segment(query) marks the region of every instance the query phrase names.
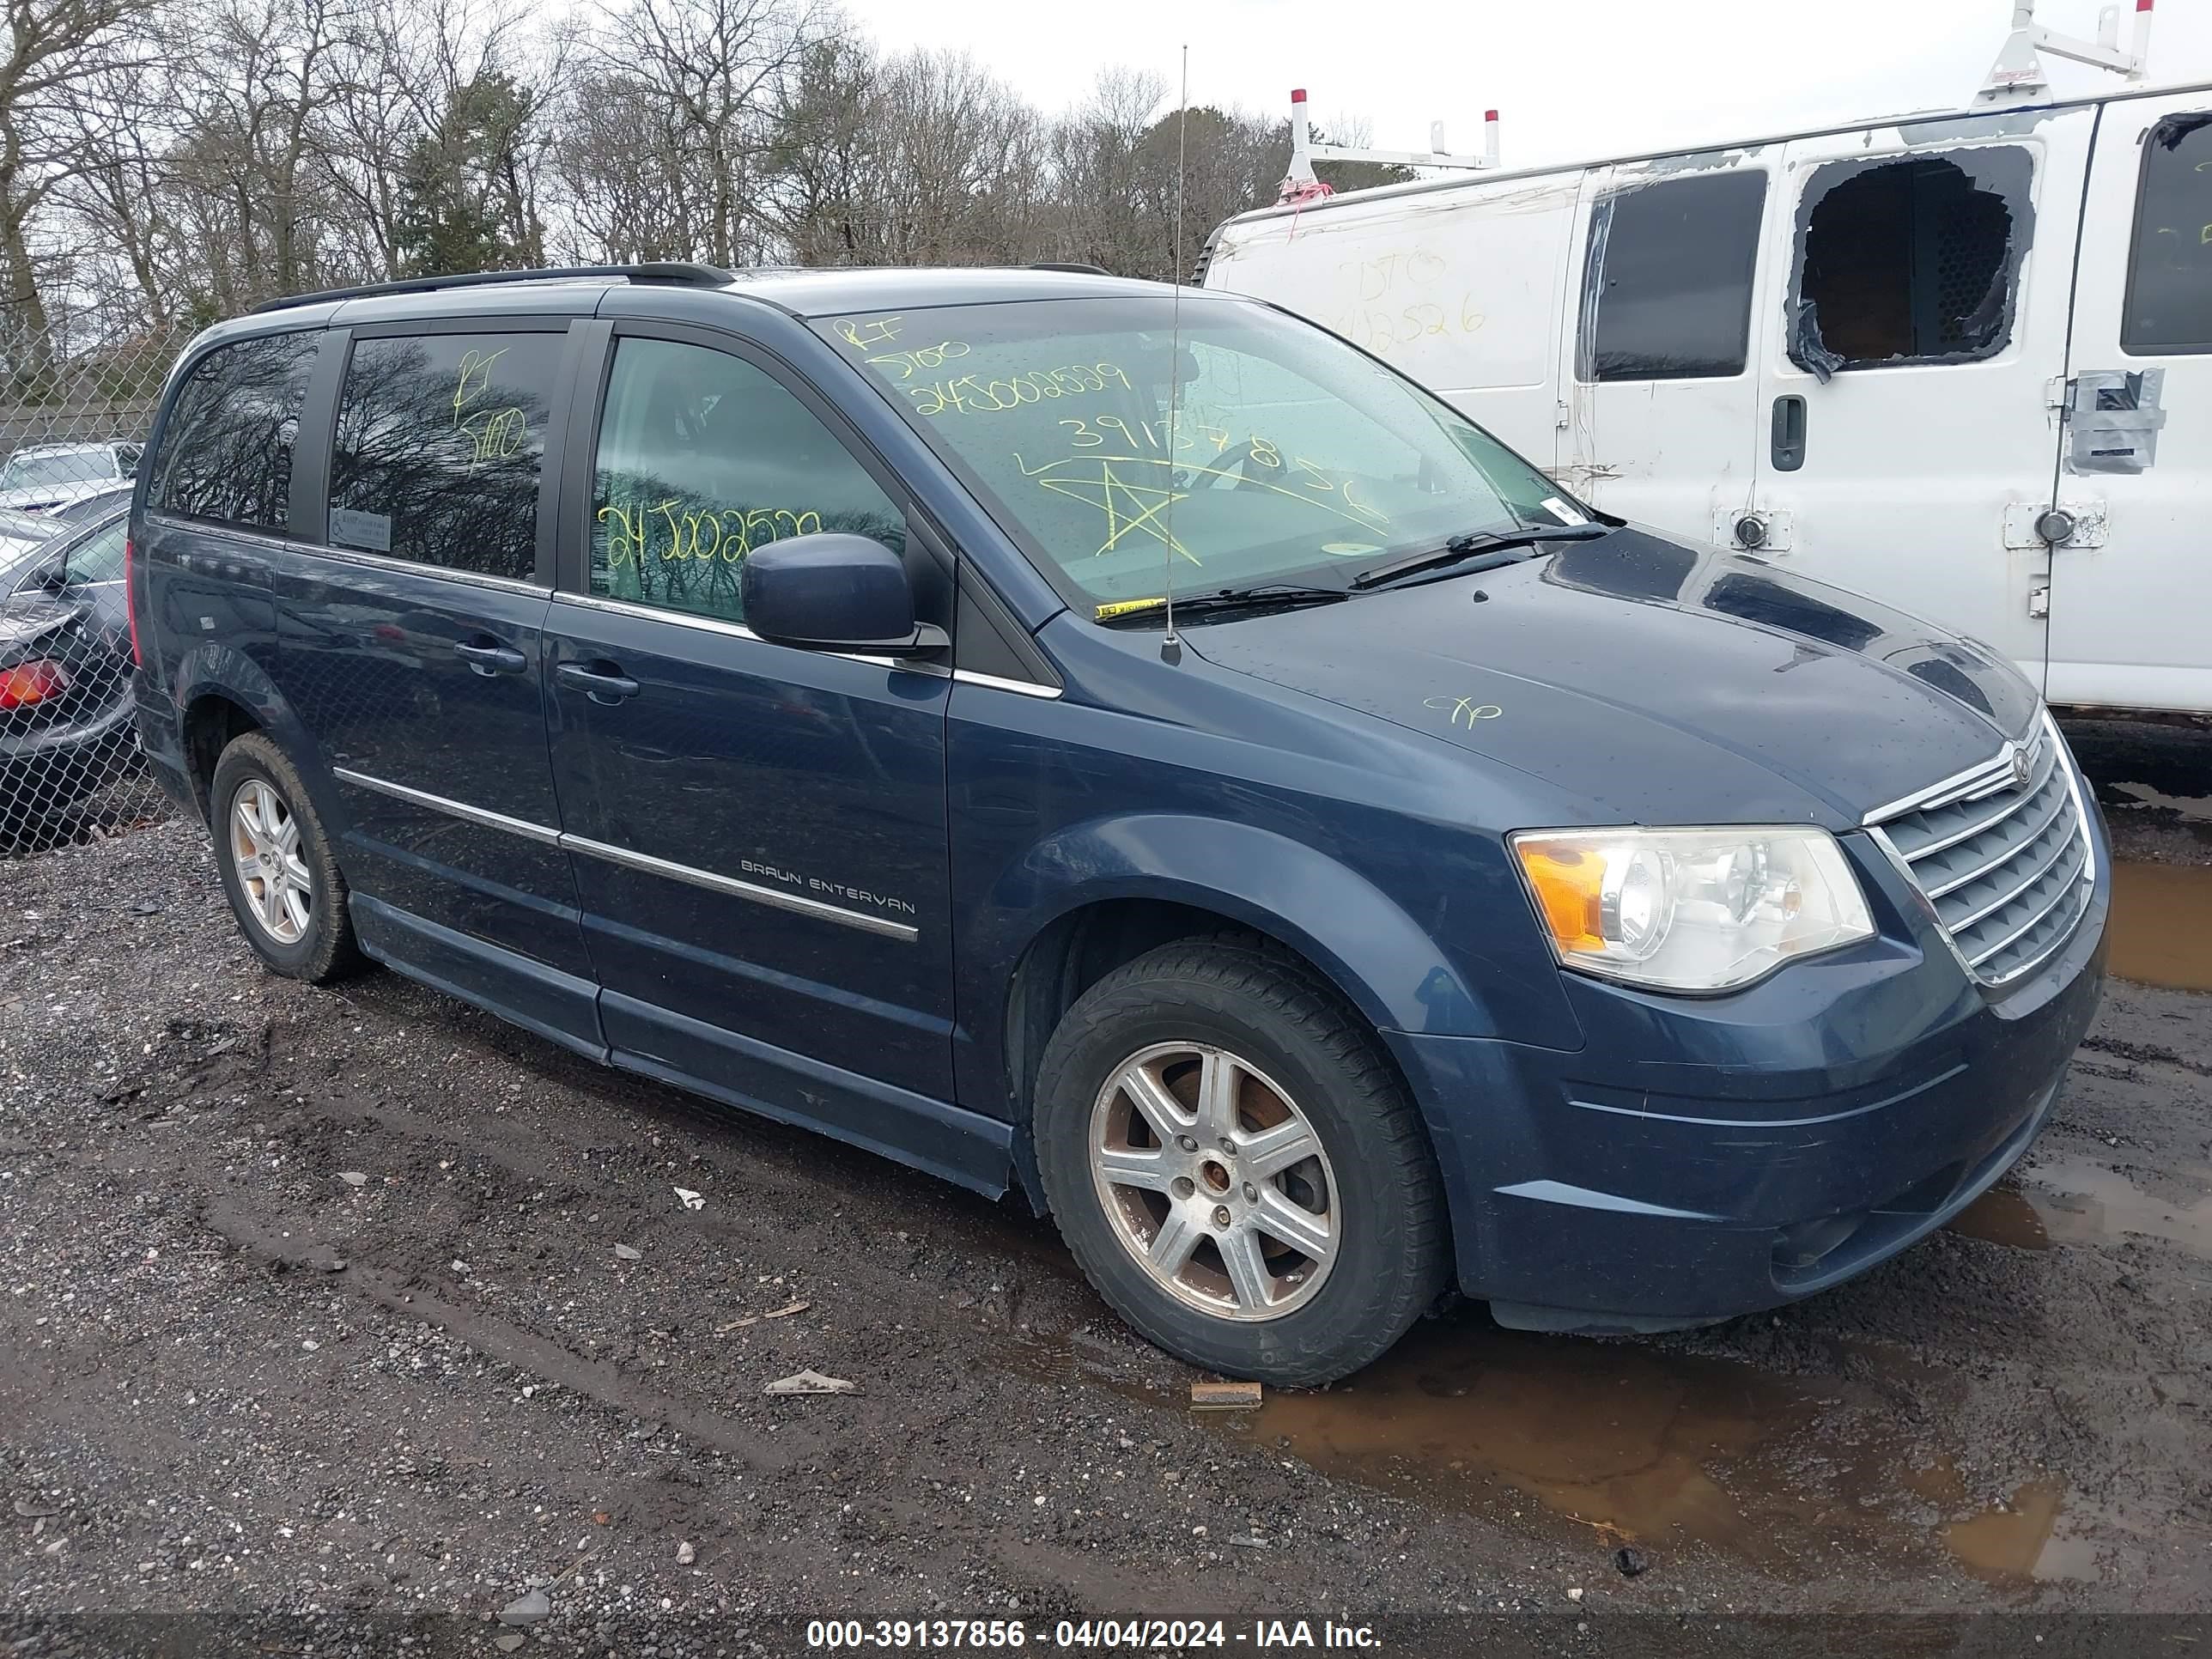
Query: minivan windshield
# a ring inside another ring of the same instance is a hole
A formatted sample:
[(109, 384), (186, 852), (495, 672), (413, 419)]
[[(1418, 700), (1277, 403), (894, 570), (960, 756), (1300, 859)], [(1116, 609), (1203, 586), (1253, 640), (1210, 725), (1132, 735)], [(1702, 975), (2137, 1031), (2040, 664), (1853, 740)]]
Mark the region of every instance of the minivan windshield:
[(1146, 608), (1163, 592), (1170, 559), (1177, 596), (1294, 584), (1342, 587), (1363, 571), (1455, 540), (1583, 524), (1584, 513), (1552, 483), (1435, 397), (1325, 332), (1261, 306), (1211, 296), (1186, 295), (1179, 311), (1162, 295), (1000, 302), (817, 318), (815, 328), (872, 379), (1007, 529), (1070, 603), (1102, 619)]

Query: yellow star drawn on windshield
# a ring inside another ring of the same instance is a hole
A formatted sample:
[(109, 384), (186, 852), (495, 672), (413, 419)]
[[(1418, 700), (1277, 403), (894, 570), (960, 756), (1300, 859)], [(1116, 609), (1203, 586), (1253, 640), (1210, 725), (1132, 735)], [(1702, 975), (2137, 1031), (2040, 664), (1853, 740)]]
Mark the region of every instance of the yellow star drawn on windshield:
[(1101, 461), (1097, 478), (1039, 477), (1041, 486), (1097, 507), (1106, 515), (1108, 534), (1096, 554), (1102, 555), (1115, 549), (1126, 535), (1139, 530), (1195, 565), (1203, 562), (1170, 533), (1166, 522), (1157, 518), (1162, 511), (1187, 496), (1188, 492), (1129, 483), (1118, 476), (1110, 462)]

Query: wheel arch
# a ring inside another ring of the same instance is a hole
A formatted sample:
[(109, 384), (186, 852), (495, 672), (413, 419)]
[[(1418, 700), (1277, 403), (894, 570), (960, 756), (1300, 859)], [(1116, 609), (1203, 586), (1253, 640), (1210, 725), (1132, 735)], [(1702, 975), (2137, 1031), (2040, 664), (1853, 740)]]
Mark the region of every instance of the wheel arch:
[(1059, 1019), (1091, 983), (1160, 944), (1210, 934), (1236, 934), (1302, 966), (1375, 1033), (1395, 1028), (1491, 1035), (1482, 1007), (1443, 951), (1404, 910), (1363, 877), (1316, 849), (1262, 829), (1222, 821), (1158, 815), (1081, 826), (1038, 848), (977, 915), (977, 983), (1003, 995), (990, 1073), (975, 1093), (1006, 1101), (1015, 1124), (1018, 1173), (1034, 1205), (1044, 1207), (1029, 1139), (1038, 1060)]

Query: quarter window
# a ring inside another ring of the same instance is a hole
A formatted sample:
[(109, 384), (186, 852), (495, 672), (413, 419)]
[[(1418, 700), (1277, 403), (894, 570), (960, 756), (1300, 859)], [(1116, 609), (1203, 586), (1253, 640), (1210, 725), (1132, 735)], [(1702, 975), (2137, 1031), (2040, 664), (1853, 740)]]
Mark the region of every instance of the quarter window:
[(538, 492), (552, 387), (565, 337), (552, 332), (380, 337), (356, 342), (339, 405), (331, 476), (329, 537), (331, 544), (451, 569), (530, 580), (536, 569)]
[(1586, 266), (1583, 330), (1579, 347), (1581, 379), (1597, 381), (1729, 377), (1746, 368), (1751, 296), (1767, 175), (1756, 169), (1738, 169), (1639, 185), (1604, 198), (1594, 210)]
[(316, 332), (298, 331), (236, 342), (214, 349), (194, 367), (173, 404), (157, 453), (149, 504), (171, 514), (281, 532), (287, 527), (293, 458), (302, 403), (321, 336)]
[(2136, 356), (2212, 351), (2212, 112), (2168, 116), (2153, 128), (2143, 146), (2142, 172), (2121, 340), (2123, 349)]
[(592, 593), (735, 621), (742, 618), (739, 579), (743, 561), (755, 547), (796, 535), (830, 530), (865, 535), (902, 551), (905, 536), (901, 512), (832, 433), (786, 388), (750, 363), (727, 353), (678, 343), (630, 337), (618, 341), (605, 405), (597, 459), (590, 571)]

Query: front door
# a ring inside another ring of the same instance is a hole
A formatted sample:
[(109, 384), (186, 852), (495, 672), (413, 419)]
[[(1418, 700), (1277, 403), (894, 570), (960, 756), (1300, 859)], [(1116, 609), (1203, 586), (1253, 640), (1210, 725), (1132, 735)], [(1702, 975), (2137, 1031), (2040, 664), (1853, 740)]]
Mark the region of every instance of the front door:
[(949, 678), (944, 670), (794, 649), (763, 641), (744, 628), (738, 578), (746, 553), (766, 542), (820, 530), (866, 534), (906, 551), (928, 619), (947, 623), (933, 556), (908, 535), (902, 507), (811, 404), (728, 340), (619, 331), (612, 341), (588, 483), (564, 532), (586, 542), (578, 580), (552, 603), (547, 669), (564, 842), (575, 864), (605, 1032), (620, 1060), (955, 1173), (970, 1155), (949, 1108), (952, 1018), (944, 738)]
[(1749, 326), (1758, 255), (1770, 194), (1768, 173), (1758, 158), (1733, 153), (1593, 168), (1584, 180), (1573, 326), (1562, 339), (1560, 417), (1566, 427), (1557, 477), (1598, 507), (1701, 544), (1713, 540), (1715, 522), (1731, 523), (1750, 502), (1753, 482), (1757, 338)]
[(2204, 713), (2212, 710), (2212, 557), (2207, 557), (2205, 525), (2212, 482), (2212, 97), (2203, 92), (2112, 100), (2101, 113), (2084, 221), (2069, 375), (2069, 421), (2061, 453), (2058, 504), (2068, 520), (2051, 557), (2050, 697), (2052, 702)]
[(1787, 145), (1761, 326), (1770, 336), (1756, 424), (1759, 463), (1757, 524), (1767, 554), (1785, 567), (1860, 591), (1988, 643), (2041, 683), (2045, 648), (2043, 592), (2050, 562), (2035, 524), (2049, 504), (2057, 440), (2052, 392), (2063, 365), (2072, 261), (2094, 109), (1966, 117), (1796, 140)]
[(595, 1000), (568, 860), (560, 849), (538, 662), (550, 580), (539, 577), (540, 480), (566, 334), (546, 331), (386, 331), (329, 342), (343, 361), (329, 465), (325, 544), (278, 560), (279, 689), (309, 733), (338, 789), (338, 855), (354, 890), (356, 922), (367, 948), (573, 1046), (597, 1048)]

